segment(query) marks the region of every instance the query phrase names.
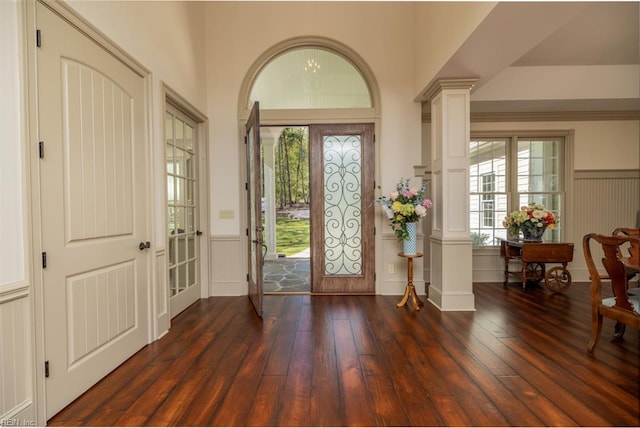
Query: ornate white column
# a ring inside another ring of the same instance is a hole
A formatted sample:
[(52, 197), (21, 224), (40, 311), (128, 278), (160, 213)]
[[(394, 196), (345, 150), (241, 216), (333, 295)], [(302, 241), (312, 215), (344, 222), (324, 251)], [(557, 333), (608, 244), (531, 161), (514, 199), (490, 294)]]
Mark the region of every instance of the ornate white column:
[(435, 82), (427, 91), (427, 98), (431, 105), (432, 198), (434, 205), (432, 220), (431, 251), (431, 282), (429, 288), (429, 301), (443, 311), (475, 311), (475, 303), (472, 284), (472, 242), (470, 236), (469, 213), (469, 170), (470, 108), (470, 90), (477, 80), (473, 79), (444, 79)]

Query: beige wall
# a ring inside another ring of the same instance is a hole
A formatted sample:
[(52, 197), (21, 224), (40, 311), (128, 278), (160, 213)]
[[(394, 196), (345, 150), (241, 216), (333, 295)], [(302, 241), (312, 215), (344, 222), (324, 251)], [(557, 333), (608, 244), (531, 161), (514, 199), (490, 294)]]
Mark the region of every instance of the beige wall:
[(413, 88), (415, 96), (422, 92), (434, 76), (444, 65), (495, 6), (497, 2), (482, 1), (484, 2), (415, 2), (414, 24), (416, 29), (414, 39), (415, 72), (413, 78)]
[(472, 131), (543, 130), (575, 130), (574, 141), (575, 146), (574, 159), (574, 170), (640, 169), (640, 121), (626, 120), (618, 120), (616, 121), (564, 121), (542, 122), (514, 122), (492, 123), (472, 123)]

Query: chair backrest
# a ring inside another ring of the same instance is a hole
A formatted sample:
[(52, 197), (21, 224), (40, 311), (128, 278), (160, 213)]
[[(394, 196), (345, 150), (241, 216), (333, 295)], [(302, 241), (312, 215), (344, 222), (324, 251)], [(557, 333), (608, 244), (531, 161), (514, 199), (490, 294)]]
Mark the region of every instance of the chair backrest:
[(627, 291), (626, 269), (621, 259), (620, 246), (629, 243), (631, 249), (636, 253), (640, 253), (640, 239), (636, 237), (626, 236), (612, 236), (592, 233), (584, 236), (583, 241), (583, 250), (589, 273), (592, 282), (591, 287), (591, 295), (592, 303), (601, 301), (601, 295), (602, 277), (597, 268), (593, 260), (590, 242), (593, 240), (600, 244), (604, 255), (602, 259), (602, 265), (606, 271), (611, 283), (613, 293), (616, 298), (615, 306), (628, 310), (633, 311), (633, 307), (629, 301)]
[[(621, 236), (640, 237), (640, 228), (618, 227), (612, 233), (613, 236)], [(635, 250), (633, 246), (629, 246), (628, 252), (631, 257), (639, 258), (640, 254), (638, 254), (637, 247)], [(621, 250), (621, 254), (623, 253)]]

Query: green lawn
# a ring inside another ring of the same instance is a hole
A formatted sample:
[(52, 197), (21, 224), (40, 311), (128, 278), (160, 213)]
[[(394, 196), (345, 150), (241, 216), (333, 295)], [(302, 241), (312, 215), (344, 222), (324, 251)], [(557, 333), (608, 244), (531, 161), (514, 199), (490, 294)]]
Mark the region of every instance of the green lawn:
[(289, 256), (304, 250), (310, 246), (310, 223), (308, 219), (292, 219), (282, 216), (276, 216), (276, 250), (278, 254), (283, 254)]

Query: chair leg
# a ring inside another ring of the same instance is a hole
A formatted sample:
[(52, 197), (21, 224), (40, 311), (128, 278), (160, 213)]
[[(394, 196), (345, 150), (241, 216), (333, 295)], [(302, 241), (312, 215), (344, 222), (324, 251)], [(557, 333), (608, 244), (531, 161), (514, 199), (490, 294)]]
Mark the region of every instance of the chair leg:
[(601, 335), (603, 322), (603, 317), (598, 313), (593, 315), (592, 324), (592, 328), (591, 337), (587, 348), (588, 352), (593, 353), (595, 347)]

